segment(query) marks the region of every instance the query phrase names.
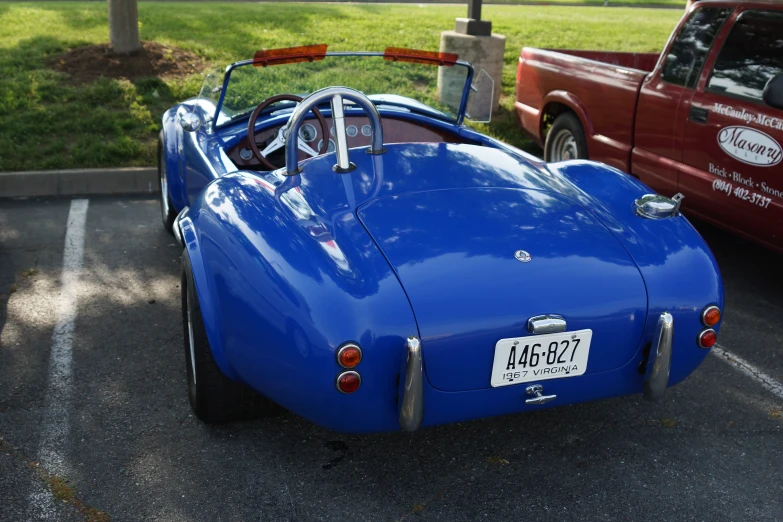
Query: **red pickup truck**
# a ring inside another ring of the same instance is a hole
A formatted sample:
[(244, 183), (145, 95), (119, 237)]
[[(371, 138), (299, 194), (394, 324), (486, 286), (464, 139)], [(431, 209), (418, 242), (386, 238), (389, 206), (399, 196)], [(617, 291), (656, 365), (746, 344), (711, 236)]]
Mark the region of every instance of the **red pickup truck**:
[(543, 147), (546, 162), (588, 158), (604, 162), (638, 177), (656, 191), (667, 194), (683, 192), (686, 211), (781, 252), (783, 245), (783, 3), (767, 1), (735, 1), (707, 0), (695, 4), (684, 16), (660, 55), (580, 51), (558, 51), (523, 48), (518, 63), (515, 108), (521, 126)]

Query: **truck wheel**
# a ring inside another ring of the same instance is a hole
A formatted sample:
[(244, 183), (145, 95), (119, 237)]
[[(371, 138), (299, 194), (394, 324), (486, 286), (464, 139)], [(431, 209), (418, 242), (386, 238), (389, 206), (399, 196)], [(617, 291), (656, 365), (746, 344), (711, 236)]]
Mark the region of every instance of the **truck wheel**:
[(165, 150), (163, 146), (163, 132), (161, 131), (158, 142), (158, 176), (160, 196), (160, 203), (163, 226), (166, 231), (173, 234), (173, 227), (174, 221), (177, 216), (177, 212), (172, 206), (168, 190), (168, 184), (166, 174)]
[(547, 135), (544, 150), (545, 161), (550, 162), (554, 162), (578, 159), (588, 159), (587, 143), (584, 131), (578, 118), (573, 113), (567, 112), (558, 116), (555, 120)]
[(189, 400), (192, 409), (197, 417), (205, 423), (222, 423), (273, 415), (284, 411), (278, 405), (259, 395), (245, 385), (227, 378), (222, 372), (214, 359), (206, 333), (196, 288), (193, 282), (192, 268), (186, 249), (182, 255), (181, 292), (185, 355)]

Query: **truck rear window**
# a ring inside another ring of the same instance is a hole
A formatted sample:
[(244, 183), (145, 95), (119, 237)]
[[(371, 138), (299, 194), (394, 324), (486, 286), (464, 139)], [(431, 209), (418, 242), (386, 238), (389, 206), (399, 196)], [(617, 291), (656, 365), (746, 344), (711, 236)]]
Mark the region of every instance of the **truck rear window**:
[(763, 90), (766, 84), (772, 77), (783, 73), (783, 13), (768, 11), (747, 11), (737, 19), (719, 54), (707, 87), (709, 91), (761, 102)]
[(662, 70), (661, 77), (663, 81), (689, 88), (694, 88), (700, 75), (703, 65), (715, 38), (723, 23), (731, 12), (730, 8), (710, 8), (706, 7), (694, 10), (675, 38), (665, 59)]

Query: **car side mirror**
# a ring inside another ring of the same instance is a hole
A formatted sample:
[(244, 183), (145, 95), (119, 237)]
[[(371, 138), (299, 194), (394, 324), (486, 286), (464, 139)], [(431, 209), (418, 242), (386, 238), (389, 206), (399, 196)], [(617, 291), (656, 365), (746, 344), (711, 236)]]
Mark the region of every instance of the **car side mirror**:
[(182, 128), (187, 132), (194, 132), (199, 129), (201, 125), (201, 121), (199, 117), (191, 110), (182, 110), (179, 114), (179, 123)]
[(771, 78), (766, 85), (763, 92), (763, 101), (771, 107), (783, 110), (783, 74), (779, 74)]

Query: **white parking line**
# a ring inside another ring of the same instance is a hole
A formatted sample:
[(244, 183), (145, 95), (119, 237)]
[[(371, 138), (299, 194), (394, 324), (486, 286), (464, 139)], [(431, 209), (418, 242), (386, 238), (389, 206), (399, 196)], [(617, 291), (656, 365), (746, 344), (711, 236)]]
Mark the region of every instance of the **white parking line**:
[(783, 384), (774, 379), (743, 359), (735, 355), (719, 345), (715, 345), (711, 350), (712, 354), (754, 380), (767, 390), (777, 396), (778, 398), (783, 399)]
[[(61, 290), (56, 302), (55, 313), (56, 322), (52, 336), (48, 383), (42, 429), (38, 450), (39, 461), (46, 471), (53, 475), (64, 475), (67, 469), (65, 450), (70, 429), (68, 413), (72, 392), (72, 349), (78, 296), (77, 292), (79, 279), (83, 264), (85, 226), (89, 199), (78, 199), (71, 202), (66, 229), (61, 280)], [(31, 506), (36, 514), (35, 518), (50, 518), (51, 506), (43, 505), (45, 501), (41, 494), (32, 493), (29, 498)]]

